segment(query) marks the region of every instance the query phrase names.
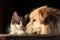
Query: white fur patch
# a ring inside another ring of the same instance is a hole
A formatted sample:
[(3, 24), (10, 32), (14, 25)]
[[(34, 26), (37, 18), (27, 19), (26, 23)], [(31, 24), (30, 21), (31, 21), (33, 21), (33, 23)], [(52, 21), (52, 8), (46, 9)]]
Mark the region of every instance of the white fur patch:
[(11, 24), (11, 30), (10, 34), (21, 34), (25, 32), (21, 29), (22, 25), (22, 22), (20, 25), (16, 24), (12, 25), (14, 24)]

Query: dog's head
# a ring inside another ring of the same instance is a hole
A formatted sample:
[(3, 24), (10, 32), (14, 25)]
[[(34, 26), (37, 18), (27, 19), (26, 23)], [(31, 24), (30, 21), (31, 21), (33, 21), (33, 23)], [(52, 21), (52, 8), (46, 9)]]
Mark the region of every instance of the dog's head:
[[(30, 19), (30, 21), (26, 26), (27, 29), (25, 30), (29, 33), (32, 33), (37, 30), (38, 31), (42, 32), (41, 31), (41, 28), (43, 28), (43, 26), (45, 29), (42, 31), (46, 30), (47, 32), (47, 29), (46, 28), (48, 26), (44, 25), (42, 25), (40, 24), (44, 24), (45, 19), (48, 17), (49, 13), (48, 14), (49, 10), (47, 6), (43, 6), (41, 7), (40, 7), (31, 12), (29, 17)], [(46, 27), (44, 27), (45, 26), (47, 26)]]

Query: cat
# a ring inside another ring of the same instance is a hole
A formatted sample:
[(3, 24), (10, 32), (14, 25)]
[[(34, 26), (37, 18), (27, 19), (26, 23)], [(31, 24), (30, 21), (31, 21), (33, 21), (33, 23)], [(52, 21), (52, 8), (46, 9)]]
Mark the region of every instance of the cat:
[(60, 34), (60, 10), (59, 9), (51, 8), (47, 6), (44, 6), (40, 7), (32, 11), (29, 16), (30, 20), (28, 24), (27, 22), (26, 28), (26, 32), (29, 34), (36, 34), (47, 35), (45, 34), (50, 35), (48, 34), (52, 35), (56, 35)]
[(20, 34), (18, 35), (26, 33), (25, 32), (25, 27), (23, 26), (25, 26), (27, 22), (26, 21), (28, 17), (28, 14), (23, 17), (18, 15), (16, 11), (15, 11), (12, 16), (10, 27), (10, 33), (8, 34)]

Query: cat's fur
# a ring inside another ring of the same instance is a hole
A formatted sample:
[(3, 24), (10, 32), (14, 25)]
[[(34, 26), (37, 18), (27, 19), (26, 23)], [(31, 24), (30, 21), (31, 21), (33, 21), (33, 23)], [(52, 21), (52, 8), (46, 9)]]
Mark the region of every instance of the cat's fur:
[(30, 18), (30, 22), (26, 25), (26, 32), (29, 34), (35, 34), (33, 33), (40, 34), (45, 34), (43, 35), (48, 34), (49, 34), (53, 35), (51, 34), (56, 35), (60, 34), (60, 10), (52, 8), (45, 6), (41, 6), (43, 7), (40, 7), (31, 12), (29, 18)]
[(28, 14), (23, 17), (18, 15), (19, 14), (15, 11), (12, 16), (10, 27), (11, 31), (10, 29), (10, 34), (22, 34), (26, 32), (24, 32), (25, 30), (24, 31), (25, 27), (24, 27), (26, 24), (26, 19), (28, 18)]

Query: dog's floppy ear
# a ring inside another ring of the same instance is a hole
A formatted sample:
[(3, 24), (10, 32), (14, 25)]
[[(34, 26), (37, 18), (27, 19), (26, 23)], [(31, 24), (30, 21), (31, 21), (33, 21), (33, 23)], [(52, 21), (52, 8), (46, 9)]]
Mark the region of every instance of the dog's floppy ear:
[(39, 8), (38, 11), (42, 17), (44, 17), (48, 16), (48, 13), (49, 11), (47, 6), (43, 6)]

